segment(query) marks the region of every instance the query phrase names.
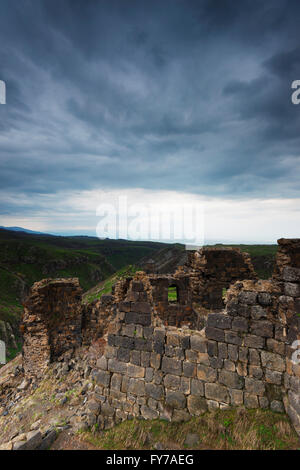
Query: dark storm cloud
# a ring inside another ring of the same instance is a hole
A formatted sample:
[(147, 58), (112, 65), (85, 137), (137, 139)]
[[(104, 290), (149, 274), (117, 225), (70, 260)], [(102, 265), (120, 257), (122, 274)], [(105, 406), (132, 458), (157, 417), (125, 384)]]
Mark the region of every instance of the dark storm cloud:
[(295, 1), (194, 1), (172, 0), (155, 1), (29, 0), (2, 0), (0, 15), (0, 78), (7, 83), (7, 106), (0, 106), (0, 181), (2, 191), (18, 194), (51, 193), (66, 190), (85, 190), (97, 188), (124, 188), (169, 189), (223, 197), (298, 197), (300, 108), (291, 103), (291, 82), (300, 78), (299, 22), (300, 4)]

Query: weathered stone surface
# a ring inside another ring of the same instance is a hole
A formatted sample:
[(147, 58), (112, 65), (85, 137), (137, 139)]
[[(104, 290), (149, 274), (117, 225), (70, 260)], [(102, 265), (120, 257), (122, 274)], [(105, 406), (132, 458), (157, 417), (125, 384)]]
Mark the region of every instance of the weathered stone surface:
[(245, 335), (244, 343), (246, 347), (262, 349), (264, 347), (264, 343), (265, 341), (263, 337), (255, 335), (247, 335), (246, 337)]
[(219, 380), (218, 378), (219, 383), (220, 383), (227, 386), (228, 388), (241, 389), (244, 387), (244, 379), (237, 374), (238, 373), (228, 371), (226, 370), (221, 370), (219, 374)]
[(208, 408), (206, 399), (197, 395), (189, 395), (187, 399), (187, 405), (189, 413), (194, 416), (199, 416), (207, 411)]
[(267, 313), (265, 309), (259, 305), (256, 305), (251, 307), (251, 317), (255, 320), (259, 320), (263, 318), (267, 318)]
[(238, 332), (230, 331), (226, 331), (225, 334), (225, 342), (228, 343), (236, 345), (242, 345), (242, 339)]
[(245, 380), (245, 387), (247, 392), (254, 395), (255, 394), (256, 395), (263, 396), (265, 392), (265, 384), (261, 381), (251, 378), (246, 377)]
[(212, 313), (208, 315), (207, 324), (207, 326), (210, 327), (221, 329), (230, 329), (232, 320), (231, 317), (221, 313)]
[(196, 364), (194, 363), (187, 362), (183, 362), (183, 375), (186, 377), (195, 377), (197, 372)]
[(207, 340), (199, 335), (192, 335), (190, 338), (190, 345), (192, 350), (204, 353), (207, 351)]
[(248, 330), (248, 320), (245, 318), (239, 317), (235, 317), (232, 323), (232, 330), (234, 331), (247, 332)]
[(145, 383), (144, 381), (139, 379), (131, 378), (129, 381), (128, 389), (128, 393), (134, 394), (135, 395), (144, 396), (145, 394)]
[(197, 379), (191, 379), (191, 393), (192, 395), (203, 396), (204, 394), (204, 383), (201, 381)]
[(145, 375), (145, 368), (143, 367), (132, 364), (128, 364), (127, 371), (127, 375), (130, 377), (139, 378), (143, 378)]
[(92, 371), (92, 376), (96, 383), (105, 387), (109, 387), (111, 374), (110, 373), (110, 372), (99, 370), (101, 371), (95, 370)]
[(244, 398), (244, 403), (246, 408), (253, 409), (259, 408), (259, 403), (258, 398), (256, 395), (252, 395), (246, 392), (245, 391)]
[(178, 361), (178, 360), (166, 357), (163, 357), (162, 362), (162, 371), (168, 373), (177, 375), (181, 375), (182, 371), (182, 361)]
[(186, 399), (185, 395), (181, 392), (168, 391), (167, 389), (166, 396), (166, 404), (172, 408), (181, 409), (185, 408), (186, 406)]
[(216, 370), (210, 367), (200, 364), (198, 364), (197, 367), (197, 378), (206, 382), (215, 382), (217, 378), (217, 374)]
[(142, 406), (141, 407), (141, 415), (146, 419), (151, 419), (149, 420), (157, 419), (159, 416), (159, 414), (157, 410), (153, 410), (153, 409), (144, 405)]
[(240, 293), (238, 298), (240, 303), (249, 305), (253, 305), (256, 303), (257, 299), (257, 293), (255, 292), (249, 292), (245, 291)]
[(273, 370), (280, 372), (284, 372), (286, 367), (284, 359), (279, 355), (277, 354), (265, 351), (261, 351), (261, 357), (262, 365), (267, 368)]
[(269, 337), (269, 338), (273, 337), (273, 326), (271, 322), (267, 321), (253, 321), (251, 324), (250, 329), (251, 333), (258, 336)]
[(27, 439), (26, 444), (26, 450), (34, 450), (38, 448), (41, 445), (42, 441), (42, 435), (40, 431), (38, 430), (34, 430), (36, 431), (31, 431), (26, 435)]
[(213, 383), (206, 383), (205, 386), (205, 397), (216, 401), (226, 403), (230, 403), (230, 398), (228, 390), (226, 387)]
[(156, 400), (160, 400), (162, 399), (164, 395), (164, 391), (162, 386), (161, 385), (149, 384), (151, 383), (145, 385), (145, 387), (146, 395)]
[(206, 327), (205, 333), (206, 331), (206, 336), (208, 339), (212, 339), (212, 340), (224, 342), (225, 337), (224, 332), (224, 330), (217, 328), (210, 327)]

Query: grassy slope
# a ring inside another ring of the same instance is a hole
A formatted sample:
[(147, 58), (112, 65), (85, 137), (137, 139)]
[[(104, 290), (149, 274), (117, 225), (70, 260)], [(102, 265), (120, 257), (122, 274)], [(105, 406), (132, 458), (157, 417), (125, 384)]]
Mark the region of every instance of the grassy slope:
[[(241, 450), (294, 450), (299, 449), (300, 441), (287, 416), (266, 410), (245, 410), (231, 409), (229, 410), (219, 410), (215, 412), (206, 413), (200, 417), (194, 418), (187, 422), (171, 423), (160, 420), (147, 421), (134, 419), (120, 424), (111, 429), (101, 433), (85, 432), (80, 435), (83, 440), (92, 443), (97, 449), (121, 450), (144, 449), (155, 449), (155, 444), (159, 443), (167, 450), (186, 449)], [(189, 446), (184, 442), (188, 434), (197, 434), (199, 439), (195, 445)]]
[(110, 294), (112, 290), (112, 286), (119, 280), (133, 275), (138, 269), (133, 265), (128, 265), (114, 273), (114, 274), (94, 287), (88, 291), (84, 293), (83, 298), (83, 303), (88, 303), (92, 302), (97, 299), (100, 300), (101, 296), (106, 294)]
[(100, 240), (95, 237), (60, 237), (45, 235), (38, 235), (9, 231), (0, 229), (0, 320), (9, 321), (13, 326), (18, 322), (22, 309), (21, 302), (25, 287), (30, 287), (34, 282), (47, 277), (79, 277), (82, 288), (86, 291), (112, 275), (115, 271), (119, 270), (129, 264), (133, 264), (143, 257), (148, 256), (165, 245), (151, 242), (134, 242), (123, 240)]

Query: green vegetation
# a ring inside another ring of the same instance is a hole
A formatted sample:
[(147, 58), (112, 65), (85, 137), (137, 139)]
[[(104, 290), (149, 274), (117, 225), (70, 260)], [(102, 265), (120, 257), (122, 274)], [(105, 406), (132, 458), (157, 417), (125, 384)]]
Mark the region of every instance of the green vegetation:
[(130, 265), (121, 269), (108, 278), (104, 281), (100, 283), (93, 288), (86, 292), (83, 296), (83, 303), (89, 303), (97, 299), (100, 299), (102, 295), (111, 294), (112, 290), (112, 286), (118, 281), (125, 278), (133, 275), (137, 270), (136, 266)]
[[(83, 290), (87, 291), (97, 284), (112, 276), (116, 272), (136, 263), (142, 258), (149, 256), (166, 244), (151, 242), (134, 242), (123, 240), (100, 240), (95, 237), (68, 237), (30, 234), (22, 232), (17, 232), (0, 229), (0, 320), (9, 321), (16, 335), (18, 331), (18, 324), (22, 309), (21, 302), (29, 287), (35, 282), (44, 278), (73, 277), (78, 277)], [(110, 292), (111, 286), (105, 285), (104, 293)], [(107, 282), (113, 284), (113, 279)]]
[(137, 419), (126, 421), (100, 434), (93, 432), (85, 432), (80, 435), (82, 439), (92, 444), (99, 449), (119, 450), (146, 449), (154, 449), (155, 443), (160, 442), (164, 448), (169, 450), (189, 448), (185, 443), (186, 436), (190, 433), (199, 435), (199, 442), (190, 448), (197, 449), (260, 450), (276, 450), (299, 449), (299, 438), (290, 423), (286, 415), (273, 413), (269, 410), (246, 410), (231, 409), (229, 410), (218, 410), (214, 412), (208, 412), (200, 417), (194, 418), (187, 422), (171, 423), (161, 420), (146, 421)]
[(178, 301), (177, 296), (177, 290), (176, 286), (172, 286), (168, 288), (168, 301), (171, 302), (176, 302)]

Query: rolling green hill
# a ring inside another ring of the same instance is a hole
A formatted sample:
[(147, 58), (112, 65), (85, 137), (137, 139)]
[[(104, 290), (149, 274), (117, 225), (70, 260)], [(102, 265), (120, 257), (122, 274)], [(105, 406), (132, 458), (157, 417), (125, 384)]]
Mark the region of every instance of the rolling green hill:
[(134, 242), (123, 240), (100, 240), (95, 237), (78, 236), (74, 237), (53, 236), (0, 229), (0, 321), (9, 322), (16, 336), (18, 336), (18, 324), (22, 309), (22, 301), (33, 283), (44, 278), (71, 277), (78, 277), (82, 288), (86, 291), (109, 277), (129, 264), (136, 264), (141, 258), (151, 255), (165, 245), (160, 243), (150, 242)]

